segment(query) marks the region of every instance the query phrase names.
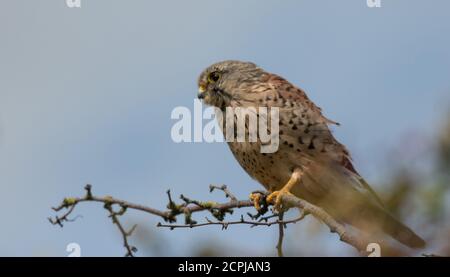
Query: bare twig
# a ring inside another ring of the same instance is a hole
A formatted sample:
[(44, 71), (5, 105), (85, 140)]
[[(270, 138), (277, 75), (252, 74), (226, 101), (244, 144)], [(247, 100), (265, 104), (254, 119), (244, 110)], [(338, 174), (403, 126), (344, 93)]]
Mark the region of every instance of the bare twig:
[(283, 248), (282, 248), (284, 236), (284, 231), (285, 225), (283, 222), (284, 212), (281, 212), (279, 215), (279, 219), (280, 223), (278, 224), (279, 226), (279, 236), (277, 246), (276, 246), (278, 257), (283, 257)]
[(206, 222), (202, 223), (188, 224), (166, 224), (158, 223), (156, 227), (163, 227), (171, 229), (171, 230), (179, 228), (191, 228), (202, 227), (212, 225), (218, 225), (222, 226), (222, 229), (227, 229), (231, 225), (245, 224), (251, 227), (261, 226), (265, 226), (269, 227), (273, 225), (279, 224), (283, 224), (283, 225), (295, 223), (303, 219), (303, 216), (290, 220), (283, 221), (281, 220), (277, 220), (269, 222), (265, 222), (250, 220), (244, 220), (242, 215), (240, 220), (232, 221), (214, 221), (206, 217), (205, 218)]
[(137, 226), (136, 224), (132, 226), (132, 228), (128, 231), (126, 231), (122, 224), (120, 222), (118, 218), (118, 216), (119, 216), (123, 215), (126, 211), (126, 207), (122, 206), (120, 211), (119, 212), (115, 212), (110, 204), (105, 204), (104, 207), (109, 211), (110, 215), (111, 218), (114, 224), (116, 224), (122, 236), (124, 246), (127, 251), (125, 255), (125, 256), (132, 257), (134, 256), (134, 252), (137, 252), (137, 248), (133, 246), (130, 245), (128, 241), (128, 237), (132, 235), (133, 232)]
[(231, 199), (233, 201), (238, 201), (238, 200), (231, 192), (227, 187), (226, 185), (216, 186), (218, 185), (212, 185), (212, 184), (208, 187), (210, 187), (210, 192), (212, 192), (216, 189), (221, 190), (224, 192), (226, 197)]
[[(108, 210), (110, 216), (113, 222), (118, 228), (122, 235), (124, 246), (127, 251), (126, 256), (131, 256), (138, 250), (128, 243), (128, 238), (133, 232), (136, 227), (135, 225), (127, 232), (119, 220), (119, 217), (123, 215), (129, 209), (137, 210), (160, 217), (169, 224), (158, 223), (157, 227), (166, 227), (171, 229), (180, 228), (192, 228), (213, 225), (220, 225), (224, 229), (231, 225), (242, 224), (250, 225), (250, 227), (279, 225), (279, 238), (277, 246), (278, 255), (283, 256), (282, 245), (284, 234), (284, 229), (287, 224), (295, 223), (304, 218), (306, 214), (311, 214), (329, 227), (331, 231), (338, 234), (341, 241), (348, 243), (362, 253), (366, 250), (367, 243), (363, 238), (348, 232), (344, 226), (338, 222), (322, 209), (304, 200), (291, 195), (287, 195), (282, 197), (283, 207), (290, 208), (294, 207), (300, 209), (300, 217), (290, 220), (284, 220), (282, 213), (278, 214), (276, 213), (266, 216), (264, 215), (268, 210), (268, 205), (265, 198), (268, 193), (260, 192), (264, 197), (261, 197), (261, 208), (256, 215), (248, 214), (252, 220), (244, 220), (243, 215), (238, 221), (224, 221), (226, 214), (231, 214), (234, 209), (254, 206), (252, 200), (238, 200), (229, 190), (225, 185), (220, 186), (212, 185), (209, 187), (211, 192), (217, 189), (223, 191), (225, 195), (230, 201), (222, 203), (210, 201), (203, 202), (191, 199), (181, 195), (183, 203), (178, 204), (173, 201), (170, 191), (167, 191), (169, 202), (166, 210), (160, 210), (147, 206), (133, 203), (109, 196), (100, 197), (92, 194), (92, 188), (90, 184), (85, 186), (86, 194), (82, 197), (70, 197), (66, 198), (56, 207), (51, 208), (56, 212), (66, 209), (68, 210), (60, 216), (49, 218), (50, 222), (55, 225), (63, 226), (63, 222), (74, 221), (68, 218), (78, 204), (84, 202), (99, 202), (104, 204), (104, 208)], [(203, 211), (208, 211), (216, 220), (206, 218), (206, 222), (202, 223), (198, 223), (192, 219), (192, 214)], [(184, 215), (185, 220), (185, 224), (175, 224), (178, 215)], [(120, 210), (116, 213), (112, 206), (119, 206)], [(277, 220), (270, 221), (273, 217), (278, 217)]]

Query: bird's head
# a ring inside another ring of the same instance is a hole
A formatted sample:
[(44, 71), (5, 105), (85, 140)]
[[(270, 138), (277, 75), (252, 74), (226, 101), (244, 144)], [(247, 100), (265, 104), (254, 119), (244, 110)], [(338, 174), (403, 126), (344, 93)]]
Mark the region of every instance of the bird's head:
[(199, 89), (198, 98), (203, 100), (206, 104), (218, 107), (222, 109), (230, 105), (231, 100), (238, 100), (242, 98), (242, 94), (245, 93), (247, 87), (259, 79), (264, 72), (254, 64), (249, 62), (235, 61), (230, 60), (228, 61), (218, 62), (205, 69), (200, 75), (198, 81), (198, 87)]

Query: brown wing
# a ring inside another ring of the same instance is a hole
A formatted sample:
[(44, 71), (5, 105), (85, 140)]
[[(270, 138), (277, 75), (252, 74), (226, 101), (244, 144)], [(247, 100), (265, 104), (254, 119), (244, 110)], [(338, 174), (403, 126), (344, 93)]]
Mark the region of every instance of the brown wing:
[(379, 204), (383, 207), (383, 203), (373, 190), (355, 169), (352, 163), (350, 154), (346, 147), (335, 139), (328, 126), (329, 124), (340, 125), (340, 124), (325, 117), (321, 112), (321, 108), (317, 106), (309, 99), (304, 91), (296, 87), (286, 80), (279, 76), (270, 73), (267, 82), (273, 87), (282, 103), (279, 107), (283, 109), (293, 109), (292, 112), (300, 111), (297, 125), (302, 124), (302, 125), (290, 128), (290, 135), (295, 136), (301, 136), (303, 143), (308, 146), (307, 149), (314, 155), (326, 160), (334, 161), (354, 174), (358, 179), (362, 189), (367, 191), (375, 200)]
[(289, 118), (288, 122), (282, 122), (282, 124), (289, 124), (289, 135), (298, 137), (305, 146), (308, 151), (315, 156), (319, 156), (325, 159), (330, 159), (337, 162), (355, 174), (357, 173), (352, 164), (350, 154), (346, 148), (334, 138), (328, 126), (330, 124), (340, 125), (338, 123), (327, 118), (323, 115), (320, 108), (318, 107), (309, 99), (304, 91), (296, 87), (286, 80), (279, 76), (271, 74), (267, 77), (267, 83), (272, 86), (279, 99), (277, 101), (278, 107), (286, 112), (294, 113), (294, 118)]

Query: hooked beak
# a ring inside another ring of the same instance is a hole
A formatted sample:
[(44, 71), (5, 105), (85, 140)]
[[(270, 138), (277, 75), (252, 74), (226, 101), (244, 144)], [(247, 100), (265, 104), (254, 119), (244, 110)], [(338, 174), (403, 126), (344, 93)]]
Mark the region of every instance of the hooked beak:
[(198, 93), (197, 95), (198, 99), (203, 99), (205, 97), (204, 93), (206, 90), (206, 86), (204, 84), (200, 84), (199, 86)]

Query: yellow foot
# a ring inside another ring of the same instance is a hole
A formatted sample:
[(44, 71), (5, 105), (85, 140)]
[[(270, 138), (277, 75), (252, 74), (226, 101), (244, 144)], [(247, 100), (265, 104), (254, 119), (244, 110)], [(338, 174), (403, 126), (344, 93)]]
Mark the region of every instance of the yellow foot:
[(288, 195), (292, 195), (290, 192), (291, 189), (300, 182), (300, 179), (302, 175), (303, 174), (301, 169), (297, 168), (293, 170), (292, 174), (289, 180), (286, 185), (281, 188), (281, 190), (275, 191), (270, 194), (266, 199), (267, 203), (272, 204), (274, 205), (274, 209), (279, 212), (283, 211), (282, 210), (282, 200), (283, 196)]
[(256, 210), (259, 211), (260, 211), (261, 207), (260, 202), (261, 204), (261, 200), (264, 196), (261, 193), (257, 192), (252, 192), (249, 197), (252, 202), (253, 200), (253, 204)]
[(274, 209), (279, 212), (283, 211), (282, 210), (282, 200), (283, 196), (289, 195), (293, 195), (288, 191), (290, 190), (283, 188), (281, 190), (275, 191), (269, 195), (268, 195), (266, 199), (267, 203), (274, 205)]

